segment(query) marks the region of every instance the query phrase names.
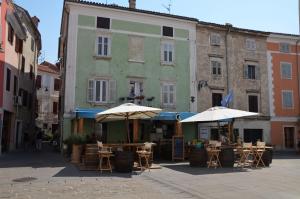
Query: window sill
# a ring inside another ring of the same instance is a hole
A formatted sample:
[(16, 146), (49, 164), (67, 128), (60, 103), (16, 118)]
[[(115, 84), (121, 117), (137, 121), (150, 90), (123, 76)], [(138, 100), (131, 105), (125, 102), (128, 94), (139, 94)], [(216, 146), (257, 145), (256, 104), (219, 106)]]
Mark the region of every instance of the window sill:
[(144, 63), (146, 62), (144, 61), (135, 60), (131, 59), (128, 59), (128, 62), (137, 63), (145, 64)]
[(169, 110), (175, 110), (176, 108), (176, 106), (174, 105), (162, 105), (161, 108)]
[(93, 55), (94, 59), (99, 60), (110, 60), (113, 58), (110, 56), (104, 56), (94, 55), (94, 57)]
[(171, 62), (173, 63), (163, 62), (161, 62), (161, 66), (170, 66), (175, 67), (175, 63)]

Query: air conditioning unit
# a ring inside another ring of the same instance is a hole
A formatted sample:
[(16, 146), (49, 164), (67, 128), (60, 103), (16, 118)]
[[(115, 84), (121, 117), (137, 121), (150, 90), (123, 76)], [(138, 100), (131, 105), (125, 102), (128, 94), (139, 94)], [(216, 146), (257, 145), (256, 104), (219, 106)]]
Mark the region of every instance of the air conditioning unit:
[(21, 106), (22, 104), (22, 97), (20, 96), (14, 96), (14, 100), (13, 98), (14, 102), (14, 105), (17, 106), (17, 105)]

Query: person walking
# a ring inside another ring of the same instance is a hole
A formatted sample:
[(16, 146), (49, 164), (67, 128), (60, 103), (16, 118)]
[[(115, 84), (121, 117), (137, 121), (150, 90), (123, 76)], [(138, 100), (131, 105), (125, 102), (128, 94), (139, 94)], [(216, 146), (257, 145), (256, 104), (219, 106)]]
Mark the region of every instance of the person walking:
[(42, 130), (40, 129), (38, 129), (38, 132), (36, 136), (36, 147), (37, 151), (41, 151), (42, 149)]

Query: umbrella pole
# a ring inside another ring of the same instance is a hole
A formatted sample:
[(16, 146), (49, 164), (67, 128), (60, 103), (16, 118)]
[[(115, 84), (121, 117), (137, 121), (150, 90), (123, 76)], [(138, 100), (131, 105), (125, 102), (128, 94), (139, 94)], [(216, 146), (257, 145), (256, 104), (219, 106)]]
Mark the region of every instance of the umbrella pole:
[(126, 120), (125, 118), (126, 125), (127, 135), (128, 143), (130, 143), (130, 138), (129, 125), (129, 117), (127, 113), (126, 116)]

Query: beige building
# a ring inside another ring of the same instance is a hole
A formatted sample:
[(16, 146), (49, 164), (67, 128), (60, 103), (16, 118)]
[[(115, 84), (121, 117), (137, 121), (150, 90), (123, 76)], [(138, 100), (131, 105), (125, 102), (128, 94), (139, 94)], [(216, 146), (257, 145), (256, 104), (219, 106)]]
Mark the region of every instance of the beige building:
[(38, 73), (36, 82), (37, 96), (37, 110), (38, 116), (36, 119), (36, 125), (41, 128), (46, 132), (50, 132), (54, 133), (58, 128), (58, 118), (59, 102), (60, 80), (60, 71), (58, 67), (48, 62), (45, 61), (38, 66)]
[[(233, 98), (229, 105), (230, 108), (261, 113), (261, 116), (249, 119), (241, 119), (235, 120), (234, 127), (234, 132), (245, 141), (255, 141), (259, 139), (270, 143), (270, 132), (269, 111), (268, 88), (267, 51), (266, 41), (268, 34), (264, 32), (242, 29), (234, 27), (230, 24), (222, 25), (203, 22), (199, 22), (197, 29), (197, 71), (196, 76), (198, 83), (197, 108), (198, 106), (198, 113), (214, 106), (220, 106), (223, 98), (232, 90)], [(209, 132), (209, 139), (218, 139), (215, 127), (211, 124), (202, 124), (198, 127)]]

